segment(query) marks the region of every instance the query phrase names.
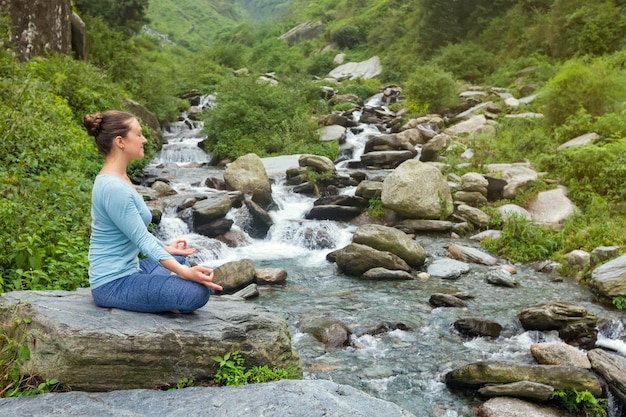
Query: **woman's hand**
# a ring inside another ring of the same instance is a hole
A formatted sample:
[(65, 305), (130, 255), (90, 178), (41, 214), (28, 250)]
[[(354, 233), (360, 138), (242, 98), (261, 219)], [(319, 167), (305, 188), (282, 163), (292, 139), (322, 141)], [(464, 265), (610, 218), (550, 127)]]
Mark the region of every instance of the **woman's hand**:
[(185, 256), (193, 254), (196, 250), (187, 246), (187, 241), (183, 239), (176, 239), (167, 246), (164, 246), (164, 248), (169, 254), (174, 255), (181, 255)]
[(224, 288), (217, 284), (213, 283), (213, 270), (209, 268), (198, 265), (192, 267), (188, 267), (181, 276), (182, 278), (197, 282), (206, 286), (214, 290), (220, 291)]

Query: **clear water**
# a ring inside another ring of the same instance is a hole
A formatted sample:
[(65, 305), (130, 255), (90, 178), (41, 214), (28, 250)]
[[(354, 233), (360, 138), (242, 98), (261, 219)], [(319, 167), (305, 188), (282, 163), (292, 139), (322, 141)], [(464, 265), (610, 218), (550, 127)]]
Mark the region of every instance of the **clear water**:
[[(325, 257), (332, 249), (308, 250), (306, 237), (313, 231), (330, 236), (336, 249), (349, 244), (354, 227), (338, 222), (305, 220), (304, 215), (313, 204), (314, 199), (290, 192), (278, 170), (272, 192), (280, 210), (271, 212), (275, 224), (266, 240), (251, 240), (246, 247), (230, 248), (215, 240), (191, 233), (183, 222), (166, 210), (158, 233), (165, 240), (184, 235), (192, 245), (199, 248), (195, 261), (214, 268), (226, 262), (246, 258), (253, 260), (257, 268), (283, 268), (289, 273), (285, 285), (260, 287), (261, 297), (247, 302), (260, 304), (285, 317), (291, 331), (293, 347), (301, 359), (306, 379), (326, 379), (355, 387), (372, 395), (398, 404), (417, 416), (470, 416), (475, 400), (449, 390), (441, 379), (449, 371), (469, 362), (486, 359), (495, 359), (534, 363), (528, 349), (533, 342), (560, 340), (553, 332), (524, 332), (517, 319), (517, 314), (531, 304), (553, 300), (568, 301), (582, 306), (599, 315), (605, 325), (601, 336), (603, 343), (624, 349), (623, 313), (603, 309), (590, 293), (569, 279), (555, 280), (553, 276), (536, 272), (529, 265), (516, 265), (519, 288), (496, 287), (486, 283), (486, 275), (491, 267), (472, 265), (470, 271), (457, 280), (432, 279), (392, 282), (372, 282), (344, 275)], [(197, 153), (198, 129), (187, 129), (182, 124), (168, 135), (169, 143), (146, 170), (150, 173), (168, 177), (179, 193), (215, 192), (198, 186), (208, 177), (221, 175), (220, 169), (184, 167)], [(330, 351), (299, 327), (301, 321), (312, 317), (325, 317), (341, 321), (353, 331), (352, 347)], [(476, 316), (496, 321), (505, 328), (497, 340), (485, 338), (464, 339), (451, 325), (454, 321), (463, 316)], [(468, 300), (466, 308), (434, 308), (427, 302), (433, 293), (458, 291), (470, 293), (476, 298)], [(416, 238), (426, 250), (428, 263), (447, 256), (446, 246), (451, 239), (420, 236)], [(408, 330), (394, 330), (374, 336), (366, 335), (365, 331), (385, 322), (406, 324)], [(228, 215), (238, 224), (244, 216), (235, 209)], [(457, 240), (453, 243), (477, 247), (474, 241)], [(287, 165), (297, 160), (292, 158), (280, 161)], [(204, 154), (197, 162), (207, 161)], [(158, 168), (167, 161), (166, 168)]]

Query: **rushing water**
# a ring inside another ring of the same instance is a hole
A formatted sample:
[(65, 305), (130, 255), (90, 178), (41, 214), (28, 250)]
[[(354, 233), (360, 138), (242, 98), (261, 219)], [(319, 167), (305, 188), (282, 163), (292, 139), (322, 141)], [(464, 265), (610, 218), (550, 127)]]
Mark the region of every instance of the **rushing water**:
[[(523, 331), (516, 317), (521, 310), (533, 303), (555, 300), (572, 302), (598, 314), (603, 324), (600, 340), (602, 344), (624, 352), (624, 328), (621, 316), (598, 305), (591, 294), (571, 280), (537, 272), (528, 265), (516, 265), (519, 288), (496, 287), (486, 283), (485, 276), (491, 267), (473, 264), (470, 271), (457, 280), (428, 279), (424, 280), (374, 282), (343, 275), (325, 256), (333, 249), (309, 250), (306, 237), (312, 232), (322, 232), (334, 238), (334, 249), (341, 248), (350, 242), (354, 227), (340, 222), (304, 220), (315, 199), (291, 192), (284, 182), (284, 169), (297, 164), (295, 157), (264, 159), (268, 173), (273, 177), (273, 197), (280, 209), (270, 212), (275, 224), (265, 240), (250, 239), (249, 246), (230, 248), (215, 240), (191, 233), (183, 221), (176, 218), (173, 210), (166, 210), (158, 232), (164, 240), (184, 235), (199, 250), (194, 260), (210, 267), (216, 267), (226, 262), (246, 258), (253, 260), (257, 268), (283, 268), (289, 273), (285, 285), (260, 288), (260, 297), (246, 302), (258, 303), (284, 316), (289, 324), (293, 347), (301, 359), (306, 379), (327, 379), (352, 386), (375, 396), (398, 404), (418, 416), (469, 416), (477, 400), (449, 390), (441, 379), (446, 372), (469, 362), (486, 359), (496, 359), (534, 363), (529, 350), (531, 343), (560, 340), (554, 332)], [(173, 126), (167, 137), (168, 143), (146, 170), (149, 174), (169, 177), (173, 187), (180, 193), (216, 192), (201, 185), (207, 177), (219, 177), (222, 170), (212, 167), (198, 167), (189, 162), (208, 162), (208, 156), (196, 146), (200, 138), (200, 125), (190, 126), (182, 122)], [(333, 318), (347, 325), (354, 333), (351, 347), (329, 351), (310, 335), (299, 330), (300, 321), (313, 317)], [(496, 321), (505, 328), (498, 339), (483, 338), (465, 339), (455, 330), (451, 323), (464, 316), (475, 316)], [(465, 308), (434, 308), (427, 302), (433, 293), (462, 291), (474, 295)], [(426, 249), (427, 263), (447, 256), (448, 238), (417, 236), (417, 240)], [(382, 323), (404, 324), (405, 330), (393, 330), (372, 336), (364, 332)], [(240, 227), (241, 214), (234, 208), (229, 215)], [(475, 242), (462, 239), (453, 242), (478, 248)], [(359, 138), (353, 135), (349, 140), (358, 144)]]

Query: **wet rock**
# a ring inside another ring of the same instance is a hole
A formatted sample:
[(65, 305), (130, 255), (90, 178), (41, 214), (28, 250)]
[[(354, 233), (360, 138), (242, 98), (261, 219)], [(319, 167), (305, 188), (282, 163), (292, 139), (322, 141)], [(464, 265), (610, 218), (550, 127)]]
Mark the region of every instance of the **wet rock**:
[(471, 337), (484, 336), (495, 338), (499, 337), (503, 327), (497, 322), (477, 317), (464, 317), (455, 321), (453, 325), (463, 335)]
[(439, 259), (432, 262), (427, 268), (427, 272), (433, 277), (444, 279), (458, 279), (461, 275), (470, 272), (470, 267), (467, 263), (459, 261), (448, 259)]
[(519, 284), (511, 275), (508, 271), (502, 270), (493, 270), (488, 272), (486, 279), (488, 283), (493, 285), (502, 287), (513, 288), (517, 287)]
[(365, 272), (362, 276), (363, 279), (380, 281), (383, 280), (411, 280), (415, 278), (408, 272), (396, 270), (389, 270), (381, 267), (377, 267), (369, 270)]
[(596, 268), (592, 271), (590, 285), (603, 297), (610, 299), (617, 297), (626, 297), (626, 255), (622, 255)]
[(360, 226), (353, 235), (353, 243), (363, 244), (378, 250), (390, 252), (400, 257), (409, 265), (413, 267), (418, 267), (424, 264), (426, 256), (424, 248), (416, 241), (398, 229), (381, 225), (370, 225)]
[(266, 237), (269, 230), (274, 223), (268, 212), (249, 198), (245, 198), (244, 202), (247, 209), (250, 214), (252, 221), (245, 222), (243, 229), (251, 238), (262, 239)]
[(253, 261), (249, 259), (245, 259), (238, 261), (228, 262), (214, 269), (214, 277), (213, 282), (223, 287), (223, 293), (227, 294), (231, 294), (253, 283), (255, 276), (255, 266)]
[(400, 270), (409, 272), (410, 268), (408, 264), (398, 256), (386, 251), (381, 251), (362, 244), (351, 243), (345, 247), (334, 252), (334, 255), (337, 266), (345, 273), (349, 275), (360, 276), (370, 269), (377, 267), (381, 267), (392, 270)]
[(608, 384), (611, 391), (623, 404), (626, 403), (626, 357), (618, 354), (599, 349), (594, 349), (587, 353), (592, 369), (603, 377)]
[(473, 207), (479, 208), (487, 204), (487, 197), (481, 193), (476, 191), (457, 191), (453, 196), (455, 202), (459, 202), (464, 203)]
[(544, 303), (536, 304), (528, 307), (518, 314), (518, 317), (525, 330), (557, 330), (560, 336), (566, 343), (585, 348), (590, 348), (594, 347), (597, 337), (597, 316), (583, 308), (568, 302), (552, 301)]
[(429, 304), (435, 307), (466, 307), (467, 305), (462, 299), (450, 294), (436, 293), (430, 296), (429, 300)]
[(380, 198), (382, 191), (383, 185), (381, 181), (375, 181), (365, 180), (360, 182), (355, 191), (355, 195), (367, 199)]
[(319, 341), (325, 345), (327, 349), (331, 349), (332, 350), (342, 348), (350, 345), (350, 336), (352, 332), (346, 325), (339, 321), (327, 318), (308, 318), (300, 322), (300, 330), (313, 336)]
[(305, 215), (305, 219), (326, 220), (338, 220), (336, 221), (352, 219), (362, 213), (364, 209), (359, 207), (339, 205), (318, 205), (311, 208)]
[(575, 389), (579, 391), (587, 390), (597, 397), (602, 396), (602, 383), (588, 371), (577, 367), (546, 365), (536, 365), (502, 361), (479, 361), (461, 367), (448, 372), (445, 376), (445, 383), (452, 388), (478, 389), (489, 384), (503, 384), (522, 381), (529, 381), (551, 386), (555, 389), (562, 390), (570, 390)]
[(428, 233), (440, 233), (449, 232), (455, 229), (456, 225), (454, 222), (437, 220), (404, 219), (397, 226), (405, 229), (410, 230), (410, 233), (417, 233), (421, 232)]
[(476, 417), (531, 417), (569, 417), (569, 414), (554, 408), (530, 402), (515, 398), (497, 397), (487, 401), (476, 408)]
[(383, 169), (391, 169), (395, 168), (405, 161), (412, 159), (415, 155), (413, 151), (401, 150), (399, 151), (374, 151), (362, 154), (360, 158), (364, 165), (370, 167), (375, 167)]
[(536, 343), (531, 345), (530, 352), (537, 363), (547, 365), (552, 365), (573, 366), (586, 369), (591, 369), (591, 365), (586, 353), (576, 347), (560, 342), (547, 342), (543, 343)]
[(227, 166), (223, 173), (224, 181), (227, 189), (240, 191), (245, 194), (249, 195), (255, 203), (266, 209), (273, 204), (271, 184), (268, 176), (261, 159), (255, 154), (248, 154), (238, 158)]
[(454, 244), (449, 246), (448, 250), (451, 256), (455, 259), (467, 262), (471, 262), (490, 266), (495, 265), (498, 261), (498, 259), (478, 249), (470, 247)]
[(484, 228), (488, 227), (490, 222), (490, 218), (488, 214), (479, 209), (465, 204), (461, 204), (456, 208), (455, 213), (456, 215), (479, 228)]
[(255, 272), (256, 283), (260, 285), (275, 284), (285, 283), (288, 275), (287, 271), (281, 268), (258, 268)]
[(506, 384), (492, 385), (486, 386), (478, 390), (478, 393), (486, 397), (512, 397), (531, 400), (537, 402), (545, 402), (549, 400), (554, 392), (554, 388), (548, 385), (527, 381), (520, 381)]
[(619, 246), (603, 246), (595, 248), (591, 251), (591, 261), (595, 264), (607, 261), (616, 257), (619, 255)]

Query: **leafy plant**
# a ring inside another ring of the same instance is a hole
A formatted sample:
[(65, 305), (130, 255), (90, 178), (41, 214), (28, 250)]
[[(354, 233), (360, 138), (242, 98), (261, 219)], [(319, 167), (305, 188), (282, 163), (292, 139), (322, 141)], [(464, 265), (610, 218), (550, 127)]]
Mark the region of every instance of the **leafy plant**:
[(215, 381), (219, 384), (230, 386), (243, 385), (248, 383), (248, 375), (244, 366), (243, 365), (245, 360), (238, 351), (230, 353), (226, 353), (223, 357), (217, 356), (211, 357), (215, 361), (219, 363), (219, 368), (215, 375)]
[(176, 385), (176, 386), (167, 389), (167, 391), (173, 391), (179, 389), (181, 389), (194, 386), (194, 380), (190, 378), (184, 377), (180, 379), (179, 379)]
[(369, 215), (373, 218), (381, 218), (385, 216), (385, 210), (382, 201), (380, 197), (375, 197), (368, 200), (368, 211)]
[(574, 412), (589, 417), (607, 417), (607, 406), (608, 404), (606, 399), (597, 398), (587, 390), (583, 391), (578, 391), (575, 389), (565, 391), (561, 390), (555, 390), (552, 396), (553, 399), (559, 402), (561, 406), (569, 412)]
[(612, 300), (612, 304), (617, 308), (620, 310), (626, 310), (626, 297), (618, 296), (619, 297), (614, 297)]
[(439, 112), (454, 106), (458, 105), (458, 88), (454, 76), (450, 73), (433, 64), (426, 64), (416, 67), (410, 76), (403, 91), (406, 95), (407, 99), (404, 104), (411, 109), (426, 112)]
[(507, 258), (513, 262), (529, 262), (537, 260), (549, 259), (552, 254), (559, 250), (561, 243), (556, 233), (533, 223), (533, 222), (518, 214), (511, 214), (504, 224), (501, 237), (498, 239), (487, 238), (480, 242), (485, 247), (491, 251)]
[(215, 376), (215, 380), (217, 383), (229, 386), (238, 385), (242, 385), (250, 383), (261, 383), (283, 379), (287, 379), (290, 375), (288, 370), (278, 367), (269, 368), (267, 365), (259, 366), (254, 366), (247, 370), (244, 365), (245, 360), (238, 351), (230, 353), (226, 353), (223, 357), (217, 356), (212, 357), (213, 360), (219, 363), (219, 368)]

